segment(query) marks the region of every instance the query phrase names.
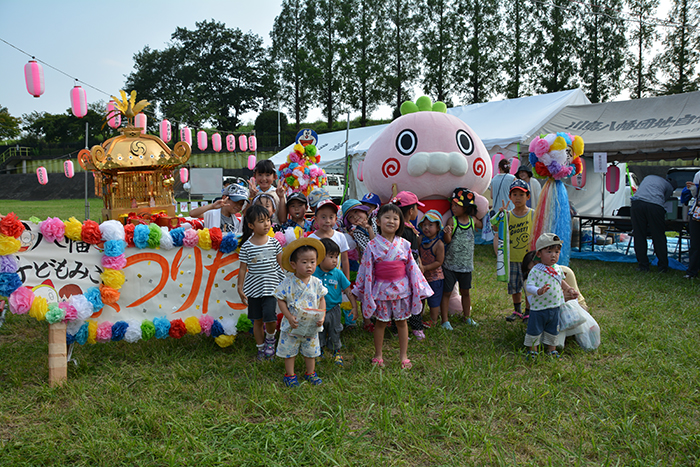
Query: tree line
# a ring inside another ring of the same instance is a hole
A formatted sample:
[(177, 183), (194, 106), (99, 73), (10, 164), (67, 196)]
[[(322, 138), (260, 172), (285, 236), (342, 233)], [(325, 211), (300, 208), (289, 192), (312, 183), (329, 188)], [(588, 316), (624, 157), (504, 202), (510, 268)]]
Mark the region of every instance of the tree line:
[[(360, 113), (358, 125), (367, 126), (371, 113), (381, 104), (393, 106), (395, 117), (402, 102), (414, 98), (414, 88), (449, 105), (479, 103), (500, 96), (514, 98), (581, 87), (593, 103), (609, 101), (627, 90), (632, 98), (688, 92), (700, 89), (698, 67), (700, 52), (699, 0), (674, 0), (666, 21), (657, 19), (658, 0), (283, 0), (280, 14), (274, 20), (269, 48), (260, 36), (213, 20), (198, 22), (193, 30), (177, 27), (164, 49), (145, 48), (134, 55), (134, 70), (126, 77), (125, 88), (152, 102), (150, 122), (163, 118), (195, 128), (212, 126), (234, 132), (241, 124), (241, 114), (286, 108), (297, 129), (312, 108), (322, 107), (327, 128), (331, 130), (338, 116), (349, 111)], [(24, 127), (37, 138), (41, 133), (42, 115), (24, 115)], [(3, 117), (0, 121), (16, 125), (16, 121)], [(44, 132), (54, 134), (58, 124)]]

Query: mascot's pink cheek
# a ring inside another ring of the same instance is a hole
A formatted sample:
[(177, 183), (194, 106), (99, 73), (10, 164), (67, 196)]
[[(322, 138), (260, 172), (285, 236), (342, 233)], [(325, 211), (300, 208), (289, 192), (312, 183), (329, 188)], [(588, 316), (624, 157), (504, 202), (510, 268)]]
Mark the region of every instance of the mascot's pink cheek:
[(401, 168), (401, 164), (399, 162), (396, 158), (388, 158), (382, 165), (382, 173), (385, 178), (393, 177), (398, 174)]

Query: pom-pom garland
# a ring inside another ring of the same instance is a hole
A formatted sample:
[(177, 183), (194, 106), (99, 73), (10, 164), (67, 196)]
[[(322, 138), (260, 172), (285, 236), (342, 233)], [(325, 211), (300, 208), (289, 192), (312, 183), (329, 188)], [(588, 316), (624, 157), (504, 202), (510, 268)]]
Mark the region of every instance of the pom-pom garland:
[(0, 220), (0, 234), (11, 237), (15, 238), (19, 238), (24, 231), (25, 230), (24, 226), (17, 216), (13, 213), (9, 213), (9, 214)]
[(52, 243), (58, 240), (63, 240), (65, 232), (65, 227), (64, 222), (57, 218), (53, 218), (49, 217), (44, 221), (40, 223), (40, 230), (45, 241)]
[(327, 184), (327, 178), (325, 172), (316, 164), (320, 162), (320, 157), (317, 153), (317, 149), (315, 145), (308, 145), (305, 147), (300, 144), (296, 144), (287, 158), (287, 162), (283, 163), (278, 169), (277, 174), (286, 190), (287, 194), (294, 192), (302, 192), (306, 197), (315, 188), (323, 186)]
[(584, 150), (584, 145), (583, 140), (580, 136), (567, 133), (560, 132), (555, 134), (553, 133), (534, 138), (529, 145), (529, 159), (530, 163), (534, 169), (535, 176), (539, 178), (551, 178), (558, 180), (570, 177), (579, 173), (582, 171), (582, 162), (580, 158)]
[(83, 241), (89, 244), (97, 245), (102, 242), (102, 234), (100, 230), (99, 225), (97, 222), (90, 220), (86, 220), (82, 227), (81, 237)]

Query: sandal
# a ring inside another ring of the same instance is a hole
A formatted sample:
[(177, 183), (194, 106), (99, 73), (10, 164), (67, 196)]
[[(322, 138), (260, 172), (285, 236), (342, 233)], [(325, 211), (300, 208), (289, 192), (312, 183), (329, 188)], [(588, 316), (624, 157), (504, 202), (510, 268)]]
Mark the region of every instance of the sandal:
[(401, 368), (407, 370), (412, 368), (412, 364), (410, 360), (408, 359), (406, 359), (401, 362)]
[(376, 358), (372, 358), (371, 363), (376, 366), (380, 368), (384, 368), (385, 366), (383, 358), (378, 358), (374, 357)]

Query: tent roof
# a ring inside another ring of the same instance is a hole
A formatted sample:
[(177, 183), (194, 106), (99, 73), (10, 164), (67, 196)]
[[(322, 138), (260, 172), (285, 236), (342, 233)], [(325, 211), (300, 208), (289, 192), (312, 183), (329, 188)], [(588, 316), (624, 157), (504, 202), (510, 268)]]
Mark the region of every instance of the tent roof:
[[(471, 127), (482, 140), (488, 151), (497, 146), (505, 148), (510, 144), (524, 142), (536, 134), (538, 129), (566, 106), (591, 103), (580, 88), (553, 93), (451, 108), (447, 109), (447, 113), (458, 117)], [(346, 130), (319, 134), (319, 152), (321, 156), (321, 167), (345, 157), (345, 144)], [(351, 154), (365, 152), (388, 124), (351, 129), (349, 133), (349, 150)], [(275, 166), (284, 163), (293, 146), (292, 144), (271, 158)]]
[(562, 131), (580, 135), (584, 140), (586, 153), (607, 152), (619, 161), (648, 160), (670, 158), (693, 158), (700, 156), (700, 91), (667, 96), (596, 104), (567, 106), (542, 126), (538, 133), (552, 133)]

